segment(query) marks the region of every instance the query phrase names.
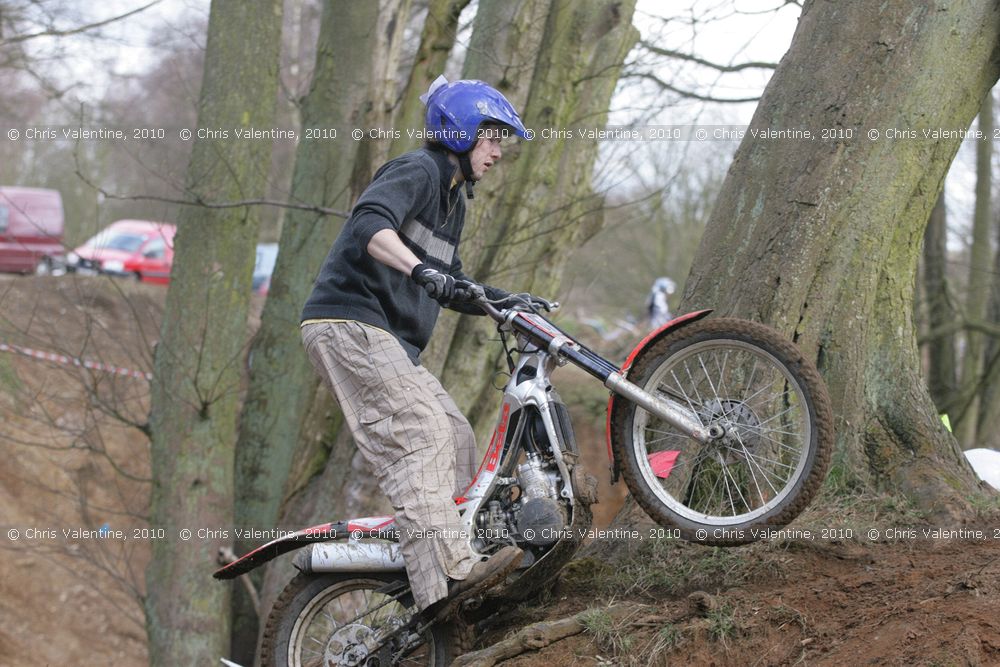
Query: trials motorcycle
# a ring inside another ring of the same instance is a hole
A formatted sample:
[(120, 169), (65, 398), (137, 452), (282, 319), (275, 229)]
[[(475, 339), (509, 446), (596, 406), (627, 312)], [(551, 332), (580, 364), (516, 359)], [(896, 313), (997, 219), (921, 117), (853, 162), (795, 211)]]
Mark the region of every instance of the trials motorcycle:
[(476, 476), (456, 502), (474, 551), (486, 556), (511, 543), (524, 549), (524, 561), (502, 586), (467, 602), (451, 620), (426, 623), (415, 613), (392, 516), (357, 518), (313, 526), (268, 543), (216, 571), (215, 578), (231, 580), (285, 553), (302, 548), (293, 561), (299, 572), (279, 595), (264, 626), (259, 654), (262, 665), (286, 667), (411, 664), (445, 666), (467, 647), (471, 618), (491, 605), (525, 599), (545, 589), (577, 551), (591, 524), (590, 505), (596, 501), (596, 480), (583, 471), (567, 408), (553, 387), (551, 376), (560, 365), (574, 364), (609, 388), (606, 429), (613, 483), (621, 476), (638, 505), (673, 536), (703, 544), (728, 546), (747, 543), (797, 517), (819, 489), (829, 465), (834, 435), (829, 395), (814, 365), (791, 343), (761, 324), (730, 318), (707, 318), (711, 310), (700, 310), (676, 318), (646, 336), (619, 367), (593, 352), (540, 313), (559, 306), (523, 293), (513, 306), (500, 308), (480, 294), (476, 302), (497, 324), (511, 374), (503, 393), (496, 426)]

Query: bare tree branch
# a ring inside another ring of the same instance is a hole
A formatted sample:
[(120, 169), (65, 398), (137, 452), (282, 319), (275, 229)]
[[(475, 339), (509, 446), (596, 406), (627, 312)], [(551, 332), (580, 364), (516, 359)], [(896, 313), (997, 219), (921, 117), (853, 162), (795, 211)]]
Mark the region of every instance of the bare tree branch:
[(647, 41), (643, 41), (639, 44), (647, 50), (654, 54), (661, 56), (688, 61), (703, 66), (711, 68), (724, 73), (736, 72), (748, 69), (769, 69), (773, 70), (777, 67), (777, 63), (758, 61), (752, 61), (743, 63), (726, 65), (711, 62), (698, 57), (694, 55), (671, 49), (659, 47)]
[[(188, 206), (195, 206), (212, 209), (235, 208), (249, 206), (267, 206), (308, 211), (344, 218), (348, 218), (351, 213), (335, 209), (319, 206), (266, 199), (253, 199), (230, 202), (210, 202), (197, 197), (193, 199), (178, 199), (166, 197), (147, 195), (121, 195), (110, 192), (89, 180), (82, 172), (77, 161), (76, 174), (84, 183), (108, 199), (123, 201), (153, 201)], [(77, 158), (75, 151), (73, 159)]]
[(153, 0), (153, 2), (120, 15), (93, 23), (87, 24), (66, 30), (60, 30), (52, 28), (38, 32), (19, 35), (0, 41), (0, 47), (23, 42), (41, 37), (63, 37), (78, 34), (102, 27), (140, 13), (162, 2), (162, 0)]
[(683, 97), (707, 102), (731, 104), (757, 102), (760, 100), (759, 96), (744, 98), (720, 98), (702, 95), (689, 91), (683, 90), (664, 81), (654, 74), (638, 72), (639, 73), (625, 74), (622, 78), (637, 79), (646, 79), (652, 81), (662, 89), (675, 93)]

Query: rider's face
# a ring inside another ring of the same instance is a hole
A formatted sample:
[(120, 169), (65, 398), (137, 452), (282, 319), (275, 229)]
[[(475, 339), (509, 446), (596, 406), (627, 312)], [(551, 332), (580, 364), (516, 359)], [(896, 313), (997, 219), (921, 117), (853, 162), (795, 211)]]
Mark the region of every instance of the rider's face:
[(473, 179), (478, 182), (484, 175), (502, 156), (501, 141), (502, 137), (494, 131), (492, 132), (481, 133), (476, 145), (470, 153), (470, 160), (473, 173)]

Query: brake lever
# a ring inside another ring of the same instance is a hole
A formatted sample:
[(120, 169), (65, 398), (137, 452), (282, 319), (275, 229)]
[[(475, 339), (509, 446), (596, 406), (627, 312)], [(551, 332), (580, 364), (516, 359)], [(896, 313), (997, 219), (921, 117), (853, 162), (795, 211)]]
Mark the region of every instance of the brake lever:
[(538, 297), (533, 297), (542, 302), (542, 307), (548, 312), (552, 312), (558, 310), (560, 307), (560, 303), (557, 301), (553, 301), (551, 302), (545, 299)]

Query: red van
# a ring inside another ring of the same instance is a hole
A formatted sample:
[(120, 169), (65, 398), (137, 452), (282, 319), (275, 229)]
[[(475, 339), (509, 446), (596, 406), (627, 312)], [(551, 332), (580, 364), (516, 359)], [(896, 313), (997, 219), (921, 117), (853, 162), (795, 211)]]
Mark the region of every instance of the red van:
[(63, 239), (63, 226), (64, 222), (62, 201), (59, 192), (47, 189), (1, 186), (0, 191), (0, 271), (26, 273), (49, 273), (54, 266), (61, 266), (64, 254)]
[(67, 255), (66, 261), (69, 271), (100, 273), (132, 277), (145, 282), (164, 284), (169, 283), (173, 257), (173, 241), (177, 227), (171, 224), (140, 220), (118, 220)]

